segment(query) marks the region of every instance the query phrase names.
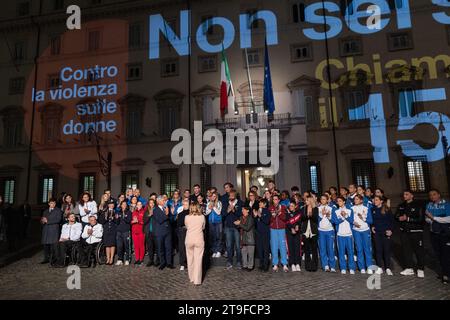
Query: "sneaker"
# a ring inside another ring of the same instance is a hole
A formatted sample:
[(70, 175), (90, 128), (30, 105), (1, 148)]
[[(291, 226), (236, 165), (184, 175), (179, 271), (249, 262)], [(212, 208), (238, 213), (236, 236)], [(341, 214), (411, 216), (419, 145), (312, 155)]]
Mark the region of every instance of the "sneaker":
[(289, 272), (289, 269), (287, 265), (284, 265), (283, 268), (284, 273), (285, 272)]
[(353, 275), (355, 274), (355, 271), (354, 270), (350, 270), (350, 274)]
[(442, 279), (442, 283), (444, 284), (448, 284), (449, 282), (449, 278), (447, 276), (443, 276)]
[(292, 272), (296, 272), (297, 270), (295, 265), (292, 265), (291, 268)]
[(226, 270), (231, 270), (233, 267), (231, 264), (227, 264)]
[(216, 258), (220, 258), (221, 257), (221, 253), (219, 252), (216, 253)]
[(346, 274), (346, 270), (341, 270), (341, 274), (344, 275)]
[(124, 264), (126, 266), (128, 266), (130, 263), (127, 259)]
[(419, 270), (421, 269), (417, 270), (417, 277), (420, 278), (424, 278), (424, 270)]
[(279, 271), (278, 270), (278, 266), (276, 265), (274, 265), (272, 270), (275, 272)]
[(368, 267), (367, 272), (370, 276), (371, 275), (373, 274), (373, 269), (369, 268)]
[(301, 271), (301, 268), (299, 264), (297, 264), (296, 267), (296, 271), (299, 272)]
[(333, 268), (331, 268), (330, 271), (332, 273), (336, 273), (336, 270)]
[(415, 274), (413, 269), (409, 268), (405, 269), (401, 272), (400, 273), (401, 275), (406, 276), (411, 276)]
[(383, 269), (379, 267), (378, 268), (375, 273), (379, 275), (383, 274)]
[(185, 270), (185, 267), (184, 266), (180, 266), (180, 269), (178, 270), (183, 271)]
[(124, 265), (123, 264), (122, 260), (118, 260), (115, 265), (118, 266)]
[(391, 269), (387, 268), (386, 270), (386, 274), (389, 276), (393, 276), (393, 271), (392, 273)]
[(216, 258), (216, 253), (213, 253), (212, 256), (212, 258)]
[(364, 269), (362, 269), (360, 270), (361, 274), (366, 274), (366, 270)]

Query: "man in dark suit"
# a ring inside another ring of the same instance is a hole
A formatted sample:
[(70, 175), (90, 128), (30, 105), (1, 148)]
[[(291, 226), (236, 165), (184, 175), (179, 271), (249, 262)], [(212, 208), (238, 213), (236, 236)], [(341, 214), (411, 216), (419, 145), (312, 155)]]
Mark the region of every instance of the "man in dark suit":
[(165, 205), (165, 201), (162, 196), (158, 196), (157, 201), (157, 205), (154, 210), (155, 228), (155, 234), (157, 242), (157, 246), (160, 263), (159, 269), (162, 270), (166, 267), (172, 269), (174, 268), (173, 264), (172, 249), (172, 240), (170, 224), (169, 215), (169, 209)]
[(56, 200), (52, 198), (48, 201), (49, 209), (45, 210), (41, 219), (41, 224), (43, 225), (42, 232), (42, 243), (44, 247), (44, 259), (40, 264), (45, 264), (51, 262), (50, 259), (55, 260), (56, 258), (55, 247), (59, 240), (60, 230), (60, 226), (62, 219), (62, 212), (56, 205)]

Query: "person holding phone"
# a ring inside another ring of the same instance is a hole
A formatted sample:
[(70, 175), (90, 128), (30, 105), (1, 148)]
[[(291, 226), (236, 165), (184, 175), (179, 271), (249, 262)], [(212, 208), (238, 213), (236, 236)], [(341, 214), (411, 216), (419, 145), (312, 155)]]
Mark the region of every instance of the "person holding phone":
[(296, 208), (296, 204), (293, 200), (289, 205), (286, 211), (286, 236), (288, 245), (289, 257), (289, 263), (291, 267), (292, 272), (301, 272), (301, 254), (300, 250), (301, 242), (301, 212)]
[(113, 265), (114, 261), (116, 245), (117, 228), (115, 206), (115, 201), (112, 199), (108, 199), (106, 203), (103, 210), (99, 214), (99, 223), (103, 225), (103, 244), (106, 248), (106, 265)]

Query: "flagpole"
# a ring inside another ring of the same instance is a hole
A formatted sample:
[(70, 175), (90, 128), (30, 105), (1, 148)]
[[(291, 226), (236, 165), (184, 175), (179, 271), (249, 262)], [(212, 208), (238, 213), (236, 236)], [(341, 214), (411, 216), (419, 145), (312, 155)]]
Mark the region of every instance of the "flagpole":
[[(191, 56), (192, 52), (191, 41), (191, 30), (189, 30), (188, 38), (189, 46), (188, 67), (188, 111), (189, 131), (190, 133), (192, 129), (191, 118), (192, 105), (191, 100)], [(189, 188), (191, 188), (192, 184), (192, 164), (190, 161), (189, 166)], [(189, 17), (189, 29), (191, 25), (191, 14), (190, 10), (191, 10), (190, 0), (187, 0), (187, 10), (190, 12)]]
[[(337, 187), (340, 188), (339, 158), (338, 160), (337, 144), (336, 129), (334, 121), (335, 117), (335, 110), (333, 102), (333, 93), (331, 85), (331, 80), (330, 61), (329, 50), (328, 33), (329, 32), (325, 31), (325, 45), (326, 51), (327, 67), (328, 87), (328, 91), (330, 102), (331, 119), (332, 127), (332, 132), (334, 148), (335, 166)], [(327, 22), (325, 14), (325, 7), (324, 0), (322, 0), (323, 20), (323, 24), (326, 31), (327, 29)]]
[(252, 113), (256, 113), (255, 112), (254, 95), (253, 90), (251, 76), (249, 68), (248, 52), (246, 47), (245, 49), (246, 62), (247, 76), (249, 84), (250, 93), (252, 109)]

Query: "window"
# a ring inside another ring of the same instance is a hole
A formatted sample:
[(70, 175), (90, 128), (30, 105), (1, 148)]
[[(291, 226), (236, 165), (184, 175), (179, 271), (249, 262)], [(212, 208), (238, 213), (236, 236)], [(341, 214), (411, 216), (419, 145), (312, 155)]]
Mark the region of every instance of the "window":
[(47, 203), (55, 194), (55, 176), (53, 175), (45, 175), (41, 177), (39, 200), (40, 203)]
[(179, 63), (178, 59), (167, 59), (161, 61), (161, 77), (167, 77), (178, 76), (179, 72)]
[(399, 112), (400, 112), (399, 117), (404, 118), (409, 117), (413, 117), (415, 114), (414, 106), (415, 106), (414, 102), (416, 101), (414, 93), (414, 90), (411, 88), (403, 88), (398, 90), (398, 104), (400, 109)]
[(346, 56), (359, 55), (363, 54), (362, 47), (362, 42), (360, 38), (342, 38), (344, 39), (340, 39), (339, 43), (340, 49), (340, 55), (342, 56)]
[(310, 162), (309, 165), (310, 188), (310, 189), (320, 194), (322, 189), (321, 182), (320, 166), (320, 162)]
[(21, 42), (16, 42), (14, 46), (14, 51), (13, 56), (15, 61), (21, 61), (21, 60), (25, 59), (25, 53), (26, 51), (25, 46), (25, 42), (19, 41)]
[(398, 33), (390, 33), (388, 36), (388, 47), (390, 51), (402, 50), (409, 49), (413, 49), (413, 43), (411, 33), (407, 32), (400, 32)]
[(142, 43), (141, 38), (142, 40), (141, 31), (141, 24), (130, 24), (129, 27), (129, 47), (132, 48), (137, 48), (141, 47)]
[(349, 120), (351, 121), (360, 120), (364, 120), (369, 118), (370, 112), (369, 106), (366, 106), (366, 108), (358, 108), (366, 103), (365, 95), (363, 90), (351, 90), (346, 92), (345, 93), (345, 98), (346, 108), (351, 109), (349, 112)]
[(122, 190), (132, 189), (139, 188), (139, 171), (135, 171), (126, 171), (122, 172)]
[(62, 10), (64, 7), (64, 0), (53, 0), (53, 10)]
[(22, 138), (23, 122), (23, 117), (20, 119), (16, 119), (13, 121), (9, 121), (4, 123), (4, 147), (7, 148), (12, 148), (20, 146)]
[(178, 170), (174, 169), (171, 169), (167, 170), (162, 170), (160, 171), (161, 183), (161, 189), (160, 187), (161, 194), (166, 194), (170, 197), (171, 197), (174, 190), (178, 188)]
[(319, 124), (320, 120), (320, 114), (318, 109), (316, 109), (312, 96), (305, 96), (304, 99), (304, 105), (306, 112), (306, 120), (308, 125), (314, 125)]
[(353, 178), (353, 183), (364, 186), (365, 188), (372, 187), (372, 188), (376, 186), (375, 168), (373, 159), (365, 159), (361, 160), (359, 159), (357, 160), (352, 160), (351, 163)]
[(160, 133), (161, 137), (166, 138), (170, 138), (173, 131), (177, 129), (179, 126), (179, 108), (177, 107), (165, 107), (164, 109), (160, 109)]
[[(253, 49), (251, 50), (247, 50), (248, 62), (248, 66), (251, 67), (261, 67), (263, 64), (264, 59), (263, 58), (263, 53), (262, 49)], [(246, 69), (247, 65), (245, 54), (245, 50), (243, 55), (244, 61), (244, 66)]]
[(142, 116), (141, 111), (137, 108), (129, 108), (128, 107), (126, 117), (127, 115), (126, 122), (126, 135), (127, 139), (131, 141), (135, 141), (139, 139), (141, 135), (141, 122)]
[(93, 197), (95, 197), (96, 185), (96, 174), (94, 173), (82, 173), (84, 174), (80, 174), (79, 183), (79, 194), (81, 194), (86, 191), (90, 193)]
[(2, 178), (2, 193), (4, 203), (9, 204), (14, 204), (15, 200), (16, 181), (15, 178), (9, 177), (5, 178)]
[(137, 80), (141, 80), (142, 78), (142, 64), (140, 63), (136, 63), (132, 64), (128, 64), (127, 67), (127, 79), (128, 81)]
[(309, 61), (313, 59), (312, 51), (312, 47), (311, 43), (307, 43), (309, 44), (302, 44), (292, 45), (291, 48), (291, 60), (292, 62), (296, 62)]
[(60, 76), (60, 74), (52, 74), (48, 76), (48, 80), (47, 87), (49, 89), (55, 89), (59, 88), (62, 84)]
[(207, 189), (211, 187), (211, 166), (208, 165), (200, 167), (200, 181), (201, 191), (202, 189), (205, 193)]
[(292, 5), (292, 18), (294, 23), (304, 22), (305, 20), (305, 5), (303, 2), (299, 2)]
[(96, 30), (94, 31), (89, 31), (88, 36), (88, 50), (90, 51), (94, 51), (99, 49), (100, 47), (100, 35), (101, 37), (100, 31)]
[(414, 192), (427, 192), (429, 184), (429, 174), (428, 165), (425, 157), (417, 157), (405, 159), (405, 165), (407, 184), (408, 189)]
[(42, 131), (41, 129), (42, 145), (48, 145), (55, 144), (60, 142), (61, 127), (63, 116), (63, 112), (64, 108), (60, 105), (54, 104), (53, 105), (49, 105), (39, 109), (39, 112), (41, 112), (41, 123)]
[(258, 10), (256, 9), (250, 9), (246, 11), (247, 17), (247, 27), (250, 29), (255, 29), (259, 28), (259, 23)]
[(54, 36), (50, 38), (50, 53), (52, 56), (59, 55), (61, 52), (61, 38), (58, 34), (58, 36)]
[(201, 23), (203, 27), (202, 26), (202, 31), (204, 35), (212, 35), (214, 32), (214, 27), (212, 23), (212, 20), (213, 16), (211, 15), (206, 15), (201, 18)]
[(21, 16), (26, 16), (30, 14), (30, 2), (28, 1), (24, 2), (22, 2), (18, 4), (17, 8), (17, 12), (18, 16), (23, 17)]
[(9, 80), (9, 95), (22, 94), (24, 93), (25, 78), (21, 77), (19, 78), (13, 78)]
[(199, 73), (214, 72), (218, 71), (217, 70), (217, 55), (209, 55), (205, 56), (200, 56), (198, 60), (199, 66), (198, 64)]

